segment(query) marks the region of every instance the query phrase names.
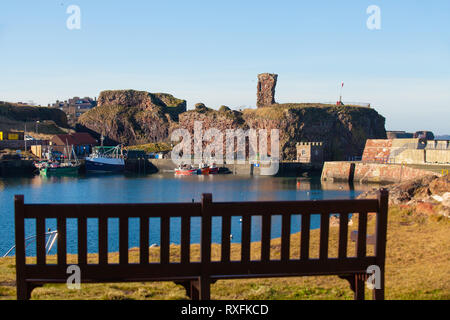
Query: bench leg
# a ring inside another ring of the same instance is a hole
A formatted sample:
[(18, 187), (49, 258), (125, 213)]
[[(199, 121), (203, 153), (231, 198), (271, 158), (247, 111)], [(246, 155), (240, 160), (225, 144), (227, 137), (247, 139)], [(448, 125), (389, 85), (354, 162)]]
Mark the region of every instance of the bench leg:
[(199, 296), (200, 300), (210, 300), (210, 288), (211, 282), (209, 278), (210, 277), (200, 277), (199, 282), (200, 286), (199, 287)]
[(38, 287), (40, 287), (43, 285), (37, 285), (30, 283), (25, 282), (27, 281), (21, 281), (16, 284), (17, 295), (17, 300), (29, 300), (31, 299), (31, 295), (33, 290)]
[(385, 275), (384, 270), (381, 270), (380, 279), (380, 289), (373, 289), (372, 292), (372, 299), (375, 300), (384, 300), (385, 298), (385, 289), (384, 291), (385, 285)]
[(365, 298), (365, 283), (366, 279), (365, 274), (356, 274), (355, 277), (355, 282), (354, 299), (357, 300), (364, 300)]
[(24, 281), (19, 281), (21, 282), (17, 282), (16, 286), (17, 294), (17, 300), (29, 300), (31, 296), (31, 292), (29, 292), (27, 283)]
[(339, 276), (339, 278), (344, 279), (348, 281), (350, 285), (350, 287), (354, 294), (354, 300), (364, 300), (365, 298), (365, 274), (355, 274), (353, 275), (349, 275)]

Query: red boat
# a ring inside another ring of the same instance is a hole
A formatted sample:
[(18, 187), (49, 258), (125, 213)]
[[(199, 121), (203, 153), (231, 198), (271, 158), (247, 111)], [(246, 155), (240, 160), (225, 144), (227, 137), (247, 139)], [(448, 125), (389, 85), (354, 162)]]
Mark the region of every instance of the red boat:
[(192, 168), (192, 166), (191, 166), (183, 165), (185, 166), (180, 166), (180, 167), (175, 169), (175, 175), (184, 175), (182, 176), (196, 175), (198, 169)]

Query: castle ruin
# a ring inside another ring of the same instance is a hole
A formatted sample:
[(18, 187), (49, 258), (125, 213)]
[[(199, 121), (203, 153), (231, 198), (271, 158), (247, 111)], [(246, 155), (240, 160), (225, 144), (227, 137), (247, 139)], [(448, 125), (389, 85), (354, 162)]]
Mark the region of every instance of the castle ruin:
[(275, 89), (277, 82), (278, 75), (276, 74), (263, 73), (258, 75), (257, 98), (257, 108), (261, 108), (275, 104)]

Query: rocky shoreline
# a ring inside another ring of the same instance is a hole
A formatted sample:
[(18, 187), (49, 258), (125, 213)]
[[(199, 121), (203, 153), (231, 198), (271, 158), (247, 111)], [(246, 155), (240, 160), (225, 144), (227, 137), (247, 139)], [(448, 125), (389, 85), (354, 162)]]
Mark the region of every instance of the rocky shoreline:
[[(404, 209), (411, 210), (411, 212), (415, 214), (432, 215), (438, 215), (450, 218), (450, 176), (448, 175), (441, 177), (435, 175), (433, 176), (429, 176), (386, 186), (390, 193), (389, 200), (389, 204), (397, 206)], [(376, 188), (374, 190), (363, 193), (357, 198), (376, 198)]]

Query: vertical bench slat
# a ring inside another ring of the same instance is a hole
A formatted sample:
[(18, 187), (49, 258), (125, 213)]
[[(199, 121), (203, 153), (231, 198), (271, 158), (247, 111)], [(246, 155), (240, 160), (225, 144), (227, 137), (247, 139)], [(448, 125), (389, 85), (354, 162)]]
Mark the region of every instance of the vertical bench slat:
[(58, 265), (66, 265), (67, 263), (67, 235), (66, 228), (67, 230), (66, 219), (64, 218), (58, 218), (57, 221), (57, 255)]
[(83, 265), (87, 264), (87, 221), (86, 217), (79, 217), (78, 220), (78, 264)]
[(170, 254), (170, 217), (166, 216), (162, 216), (164, 217), (161, 217), (161, 225), (160, 234), (161, 238), (160, 253), (160, 263), (163, 264), (169, 264)]
[(209, 264), (211, 261), (211, 232), (212, 216), (210, 206), (212, 202), (212, 194), (202, 194), (202, 216), (201, 239), (201, 262), (204, 264)]
[(184, 216), (183, 218), (182, 216), (181, 227), (181, 263), (186, 264), (190, 263), (190, 226), (191, 222), (189, 217)]
[(266, 214), (262, 216), (261, 239), (261, 261), (269, 261), (270, 259), (270, 252), (271, 230), (271, 215), (267, 214)]
[(310, 226), (310, 215), (308, 214), (302, 214), (301, 221), (301, 246), (300, 259), (303, 260), (308, 260), (309, 258), (309, 246)]
[(20, 300), (24, 300), (28, 299), (28, 291), (27, 286), (25, 280), (25, 274), (24, 272), (26, 260), (25, 237), (25, 231), (24, 208), (24, 195), (16, 195), (14, 199), (15, 207), (15, 236), (16, 252), (15, 256), (16, 266), (16, 277), (17, 299)]
[(250, 215), (246, 215), (242, 217), (242, 227), (241, 248), (241, 261), (244, 262), (249, 262), (250, 260), (250, 244), (251, 222), (251, 217)]
[(357, 256), (358, 258), (365, 257), (366, 255), (366, 249), (367, 229), (367, 212), (360, 212), (359, 214), (358, 227), (358, 231), (357, 252)]
[(99, 228), (98, 238), (99, 244), (99, 263), (100, 265), (104, 265), (108, 264), (108, 221), (106, 217), (100, 217), (98, 226)]
[(379, 300), (383, 300), (385, 295), (385, 262), (386, 250), (387, 230), (388, 213), (389, 191), (386, 189), (380, 189), (378, 193), (378, 211), (376, 217), (376, 240), (375, 249), (376, 263), (380, 269), (381, 272), (380, 277), (380, 289), (373, 290), (373, 299)]
[(148, 264), (149, 262), (149, 220), (148, 216), (142, 216), (144, 217), (140, 217), (140, 240), (139, 244), (140, 250), (140, 264)]
[(339, 230), (339, 252), (338, 254), (340, 259), (344, 259), (347, 258), (347, 254), (348, 234), (348, 213), (341, 213), (339, 223), (340, 223)]
[(42, 265), (46, 264), (45, 240), (45, 218), (37, 218), (36, 221), (36, 251), (37, 263), (38, 265)]
[(322, 260), (326, 260), (328, 257), (328, 250), (329, 230), (329, 213), (323, 213), (321, 214), (320, 235), (320, 247), (319, 258)]
[(128, 249), (128, 240), (129, 232), (128, 227), (129, 224), (128, 217), (120, 217), (119, 220), (119, 263), (123, 265), (129, 264), (128, 263), (128, 257), (129, 254)]
[(221, 243), (222, 241), (221, 248), (221, 261), (224, 262), (229, 262), (230, 260), (230, 247), (231, 225), (231, 216), (222, 216), (222, 236)]
[(289, 214), (283, 214), (282, 217), (282, 229), (281, 250), (281, 259), (282, 261), (286, 261), (290, 260), (290, 239), (291, 219), (291, 215)]

